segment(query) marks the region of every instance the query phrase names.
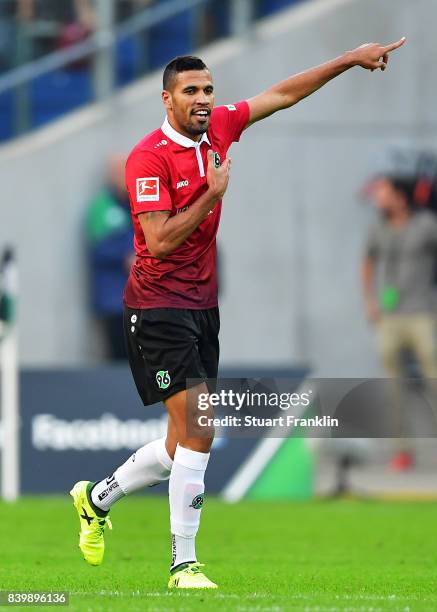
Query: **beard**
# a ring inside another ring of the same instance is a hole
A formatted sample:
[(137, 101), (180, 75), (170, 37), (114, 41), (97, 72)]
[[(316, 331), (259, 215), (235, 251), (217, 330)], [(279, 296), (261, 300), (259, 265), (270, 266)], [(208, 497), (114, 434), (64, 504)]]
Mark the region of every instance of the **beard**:
[(191, 135), (194, 136), (202, 135), (202, 134), (206, 133), (209, 125), (209, 120), (208, 122), (204, 122), (206, 123), (202, 125), (196, 125), (192, 123), (187, 124), (189, 125), (184, 126), (186, 131)]

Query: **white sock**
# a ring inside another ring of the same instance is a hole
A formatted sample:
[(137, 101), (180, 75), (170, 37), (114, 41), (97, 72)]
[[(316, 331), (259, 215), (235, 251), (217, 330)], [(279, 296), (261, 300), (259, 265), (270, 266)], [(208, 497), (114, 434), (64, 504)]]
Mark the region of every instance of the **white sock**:
[(146, 486), (152, 486), (169, 478), (173, 462), (167, 452), (164, 438), (152, 442), (142, 447), (137, 451), (123, 464), (116, 470), (112, 476), (97, 483), (91, 491), (91, 498), (93, 503), (104, 511), (108, 511), (112, 505), (122, 497)]
[(106, 512), (110, 509), (111, 505), (120, 499), (124, 494), (118, 483), (115, 479), (115, 475), (114, 474), (102, 480), (95, 484), (91, 491), (91, 500), (96, 507)]
[(203, 504), (204, 484), (204, 477), (210, 454), (190, 450), (178, 445), (176, 449), (173, 465), (170, 476), (169, 489), (170, 517), (172, 540), (172, 559), (171, 568), (175, 567), (185, 562), (197, 561), (195, 549), (195, 537), (199, 528), (201, 509)]

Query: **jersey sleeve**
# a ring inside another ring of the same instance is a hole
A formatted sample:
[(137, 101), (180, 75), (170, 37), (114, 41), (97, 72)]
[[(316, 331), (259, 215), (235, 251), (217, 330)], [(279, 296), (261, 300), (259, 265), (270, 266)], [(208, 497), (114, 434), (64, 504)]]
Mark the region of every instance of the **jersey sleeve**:
[(249, 114), (250, 114), (248, 102), (244, 100), (234, 104), (230, 104), (216, 107), (213, 112), (213, 116), (217, 131), (225, 140), (227, 146), (230, 146), (234, 142), (238, 142), (242, 133), (249, 121)]
[(126, 166), (126, 186), (128, 191), (131, 204), (132, 214), (137, 215), (146, 212), (172, 210), (172, 204), (168, 187), (169, 183), (167, 170), (164, 162), (151, 152), (137, 152), (128, 159)]

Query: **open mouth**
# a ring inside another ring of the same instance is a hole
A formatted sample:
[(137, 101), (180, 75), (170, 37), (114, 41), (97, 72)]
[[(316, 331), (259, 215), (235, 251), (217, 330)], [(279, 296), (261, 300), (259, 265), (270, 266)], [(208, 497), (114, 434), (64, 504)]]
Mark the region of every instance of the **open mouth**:
[(209, 117), (210, 115), (210, 110), (206, 109), (201, 109), (192, 112), (192, 115), (197, 117), (200, 119), (205, 119)]

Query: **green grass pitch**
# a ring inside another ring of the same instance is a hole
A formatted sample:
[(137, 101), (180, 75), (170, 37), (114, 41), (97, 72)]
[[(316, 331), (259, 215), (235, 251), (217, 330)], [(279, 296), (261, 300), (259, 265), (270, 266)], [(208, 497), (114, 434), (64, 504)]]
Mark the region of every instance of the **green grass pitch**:
[(70, 610), (114, 611), (125, 610), (220, 610), (259, 611), (304, 610), (308, 612), (403, 610), (437, 610), (437, 509), (434, 503), (351, 501), (317, 501), (305, 503), (244, 502), (231, 506), (212, 498), (206, 500), (198, 542), (199, 559), (207, 564), (206, 573), (221, 586), (218, 592), (166, 592), (169, 556), (168, 511), (166, 498), (134, 497), (119, 503), (112, 511), (113, 531), (106, 534), (106, 562), (99, 568), (90, 567), (82, 560), (77, 544), (78, 522), (69, 498), (28, 498), (11, 505), (0, 502), (0, 590), (70, 590)]

